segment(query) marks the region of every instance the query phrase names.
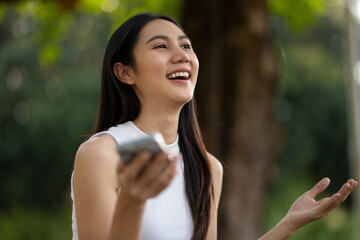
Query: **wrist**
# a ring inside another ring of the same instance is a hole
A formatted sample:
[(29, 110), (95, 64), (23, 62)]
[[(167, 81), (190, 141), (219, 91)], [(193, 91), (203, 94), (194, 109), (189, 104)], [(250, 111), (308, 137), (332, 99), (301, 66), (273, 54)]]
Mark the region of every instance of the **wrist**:
[(145, 209), (145, 202), (141, 202), (131, 197), (126, 194), (120, 192), (118, 196), (113, 217), (112, 224), (109, 235), (108, 240), (113, 239), (139, 239), (144, 211)]
[(124, 206), (124, 208), (135, 209), (143, 209), (145, 206), (145, 202), (147, 201), (141, 201), (138, 199), (136, 199), (127, 194), (123, 192), (120, 192), (118, 196), (118, 200), (117, 201), (118, 205)]
[(292, 215), (288, 215), (288, 214), (284, 216), (284, 217), (279, 223), (280, 226), (286, 234), (287, 236), (287, 238), (293, 235), (298, 229), (295, 225), (293, 221), (293, 219)]
[(277, 223), (277, 225), (270, 230), (264, 235), (257, 240), (283, 240), (287, 239), (295, 233), (297, 229), (296, 228), (295, 229), (291, 219), (291, 218), (287, 215)]

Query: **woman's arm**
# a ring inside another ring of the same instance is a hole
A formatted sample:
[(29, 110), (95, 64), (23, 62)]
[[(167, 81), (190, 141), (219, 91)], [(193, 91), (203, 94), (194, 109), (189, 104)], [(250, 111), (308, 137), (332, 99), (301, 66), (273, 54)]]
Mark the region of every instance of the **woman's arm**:
[(223, 177), (223, 168), (221, 163), (215, 157), (210, 154), (208, 154), (211, 165), (212, 176), (213, 178), (214, 196), (215, 198), (211, 205), (211, 215), (209, 229), (207, 235), (207, 240), (216, 240), (217, 238), (217, 219), (218, 215), (217, 215), (220, 198), (221, 194)]
[(293, 204), (288, 212), (282, 220), (273, 228), (267, 233), (258, 240), (281, 240), (289, 238), (292, 235), (301, 227), (311, 222), (322, 218), (326, 216), (335, 208), (343, 202), (354, 189), (358, 183), (352, 179), (348, 180), (341, 188), (338, 192), (327, 198), (324, 198), (318, 201), (315, 200), (315, 197), (326, 189), (330, 183), (330, 178), (324, 178), (319, 182), (310, 190), (305, 193), (296, 200)]
[[(166, 154), (159, 154), (153, 161), (149, 162), (150, 156), (146, 153), (140, 154), (126, 167), (121, 164), (120, 159), (116, 151), (116, 143), (108, 136), (104, 136), (87, 141), (81, 145), (75, 158), (74, 175), (74, 189), (76, 216), (79, 239), (139, 239), (144, 208), (146, 200), (150, 197), (155, 196), (168, 186), (176, 172), (176, 160), (170, 161)], [(115, 191), (121, 186), (121, 190), (119, 194)]]
[(142, 218), (146, 200), (157, 195), (165, 189), (170, 183), (173, 178), (176, 174), (178, 156), (176, 156), (170, 160), (167, 154), (163, 153), (159, 154), (150, 162), (151, 155), (147, 152), (140, 153), (126, 168), (120, 163), (117, 170), (118, 176), (118, 181), (121, 188), (116, 207), (111, 229), (110, 231), (109, 240), (130, 239), (138, 239), (140, 235)]
[(80, 240), (85, 239), (105, 239), (110, 230), (113, 215), (117, 199), (116, 189), (118, 185), (116, 178), (116, 168), (119, 158), (115, 150), (116, 143), (107, 135), (101, 137), (88, 140), (80, 146), (75, 158), (74, 171), (74, 197), (78, 234)]

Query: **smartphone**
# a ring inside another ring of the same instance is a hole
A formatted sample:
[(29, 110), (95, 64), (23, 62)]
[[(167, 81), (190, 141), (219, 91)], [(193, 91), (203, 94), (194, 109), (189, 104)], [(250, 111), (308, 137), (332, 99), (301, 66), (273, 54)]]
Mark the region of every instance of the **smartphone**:
[(149, 151), (153, 157), (159, 153), (164, 151), (164, 147), (165, 143), (162, 135), (158, 132), (156, 132), (133, 141), (123, 144), (117, 146), (117, 150), (120, 155), (121, 159), (124, 163), (126, 165), (130, 163), (137, 154), (143, 151)]

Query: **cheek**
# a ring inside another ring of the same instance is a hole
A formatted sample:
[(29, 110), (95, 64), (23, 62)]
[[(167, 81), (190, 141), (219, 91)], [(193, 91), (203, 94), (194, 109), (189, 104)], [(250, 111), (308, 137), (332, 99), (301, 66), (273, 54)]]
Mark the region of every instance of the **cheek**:
[[(163, 75), (164, 70), (165, 71), (166, 61), (160, 57), (158, 56), (147, 56), (147, 57), (143, 59), (143, 66), (144, 72), (146, 71), (145, 75), (146, 74), (150, 74), (158, 77), (159, 75)], [(149, 78), (149, 75), (148, 76)]]
[(148, 51), (142, 50), (144, 51), (137, 50), (139, 51), (134, 51), (135, 59), (136, 59), (137, 73), (138, 77), (144, 78), (142, 77), (148, 78), (153, 76), (157, 76), (162, 73), (162, 69), (164, 65), (164, 58), (162, 55), (158, 54), (157, 55), (155, 51)]
[(197, 78), (194, 80), (197, 80), (199, 69), (199, 62), (196, 57), (193, 61), (193, 65), (192, 63), (193, 67), (193, 72), (195, 75), (193, 76)]
[(142, 62), (138, 64), (137, 73), (137, 77), (143, 80), (155, 78), (158, 78), (163, 75), (163, 71), (162, 66), (164, 66), (157, 61), (154, 61), (154, 58), (144, 58), (140, 61)]
[(141, 66), (143, 68), (139, 68), (138, 71), (136, 78), (137, 78), (137, 86), (141, 92), (145, 93), (152, 93), (156, 89), (161, 89), (164, 82), (165, 77), (159, 65), (155, 64), (146, 64)]
[(199, 62), (197, 57), (195, 53), (194, 54), (191, 58), (191, 60), (194, 70), (196, 70), (196, 72), (198, 72), (199, 66)]

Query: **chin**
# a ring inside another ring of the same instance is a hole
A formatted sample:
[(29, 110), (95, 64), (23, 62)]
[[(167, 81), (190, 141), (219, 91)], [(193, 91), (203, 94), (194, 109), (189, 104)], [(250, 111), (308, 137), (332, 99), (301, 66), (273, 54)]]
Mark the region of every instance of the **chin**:
[(189, 96), (184, 96), (174, 99), (175, 102), (182, 106), (186, 104), (187, 103), (192, 100), (193, 96), (193, 95)]

